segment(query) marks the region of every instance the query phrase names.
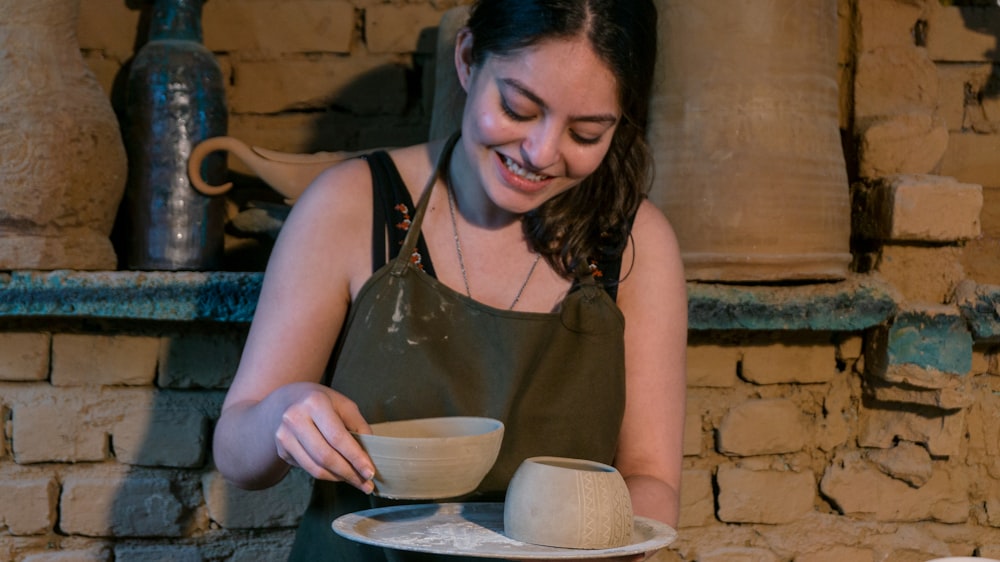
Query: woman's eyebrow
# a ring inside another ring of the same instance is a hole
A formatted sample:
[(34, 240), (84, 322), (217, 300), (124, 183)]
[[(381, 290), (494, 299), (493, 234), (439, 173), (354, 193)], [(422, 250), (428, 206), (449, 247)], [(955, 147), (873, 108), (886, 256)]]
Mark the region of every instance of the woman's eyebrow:
[[(500, 82), (505, 85), (516, 90), (519, 93), (529, 99), (534, 103), (544, 109), (548, 108), (548, 105), (536, 94), (519, 81), (512, 78), (499, 78)], [(598, 114), (594, 115), (570, 116), (570, 120), (588, 122), (613, 124), (618, 121), (618, 116), (611, 114)]]

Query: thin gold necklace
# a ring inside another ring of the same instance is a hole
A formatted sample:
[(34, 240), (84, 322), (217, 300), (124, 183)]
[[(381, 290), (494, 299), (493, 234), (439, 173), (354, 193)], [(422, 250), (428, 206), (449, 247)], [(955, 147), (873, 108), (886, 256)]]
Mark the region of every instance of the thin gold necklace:
[[(449, 181), (445, 181), (445, 185), (448, 197), (449, 209), (457, 255), (467, 296), (472, 297), (457, 226), (454, 195)], [(512, 310), (519, 301), (540, 260), (541, 255), (536, 253), (536, 257), (532, 264), (524, 281), (517, 292), (508, 310)]]

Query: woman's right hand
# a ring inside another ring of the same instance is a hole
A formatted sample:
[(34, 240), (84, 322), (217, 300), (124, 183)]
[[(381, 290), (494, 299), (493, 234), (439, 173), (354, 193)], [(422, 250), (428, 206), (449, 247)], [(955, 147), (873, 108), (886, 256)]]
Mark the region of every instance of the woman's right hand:
[(325, 386), (312, 383), (293, 383), (283, 390), (290, 394), (286, 399), (292, 399), (283, 411), (274, 436), (278, 456), (290, 465), (302, 468), (316, 479), (347, 482), (365, 493), (371, 493), (374, 488), (373, 478), (376, 471), (372, 462), (351, 432), (371, 434), (371, 428), (362, 416), (356, 404), (345, 396)]

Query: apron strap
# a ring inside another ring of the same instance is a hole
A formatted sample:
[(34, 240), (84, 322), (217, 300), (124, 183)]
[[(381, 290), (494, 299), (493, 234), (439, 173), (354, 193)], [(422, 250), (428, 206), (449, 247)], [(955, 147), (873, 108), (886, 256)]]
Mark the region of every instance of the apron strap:
[(587, 262), (581, 261), (574, 270), (575, 278), (579, 288), (588, 301), (598, 298), (600, 294), (606, 292), (598, 284)]
[(418, 241), (421, 227), (432, 189), (450, 162), (450, 157), (454, 147), (461, 135), (461, 130), (452, 134), (447, 140), (443, 146), (433, 173), (429, 177), (416, 206), (416, 210), (399, 253), (394, 260), (391, 272), (394, 276), (399, 276), (410, 262), (411, 257)]

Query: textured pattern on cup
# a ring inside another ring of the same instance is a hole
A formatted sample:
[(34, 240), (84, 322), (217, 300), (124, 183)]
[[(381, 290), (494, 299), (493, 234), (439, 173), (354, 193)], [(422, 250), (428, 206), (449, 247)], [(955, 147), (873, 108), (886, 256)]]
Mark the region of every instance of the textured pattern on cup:
[(633, 511), (627, 487), (620, 473), (611, 466), (587, 460), (556, 457), (534, 457), (524, 461), (515, 473), (507, 492), (504, 510), (504, 527), (506, 536), (525, 543), (566, 548), (595, 549), (617, 548), (631, 543), (633, 528)]

